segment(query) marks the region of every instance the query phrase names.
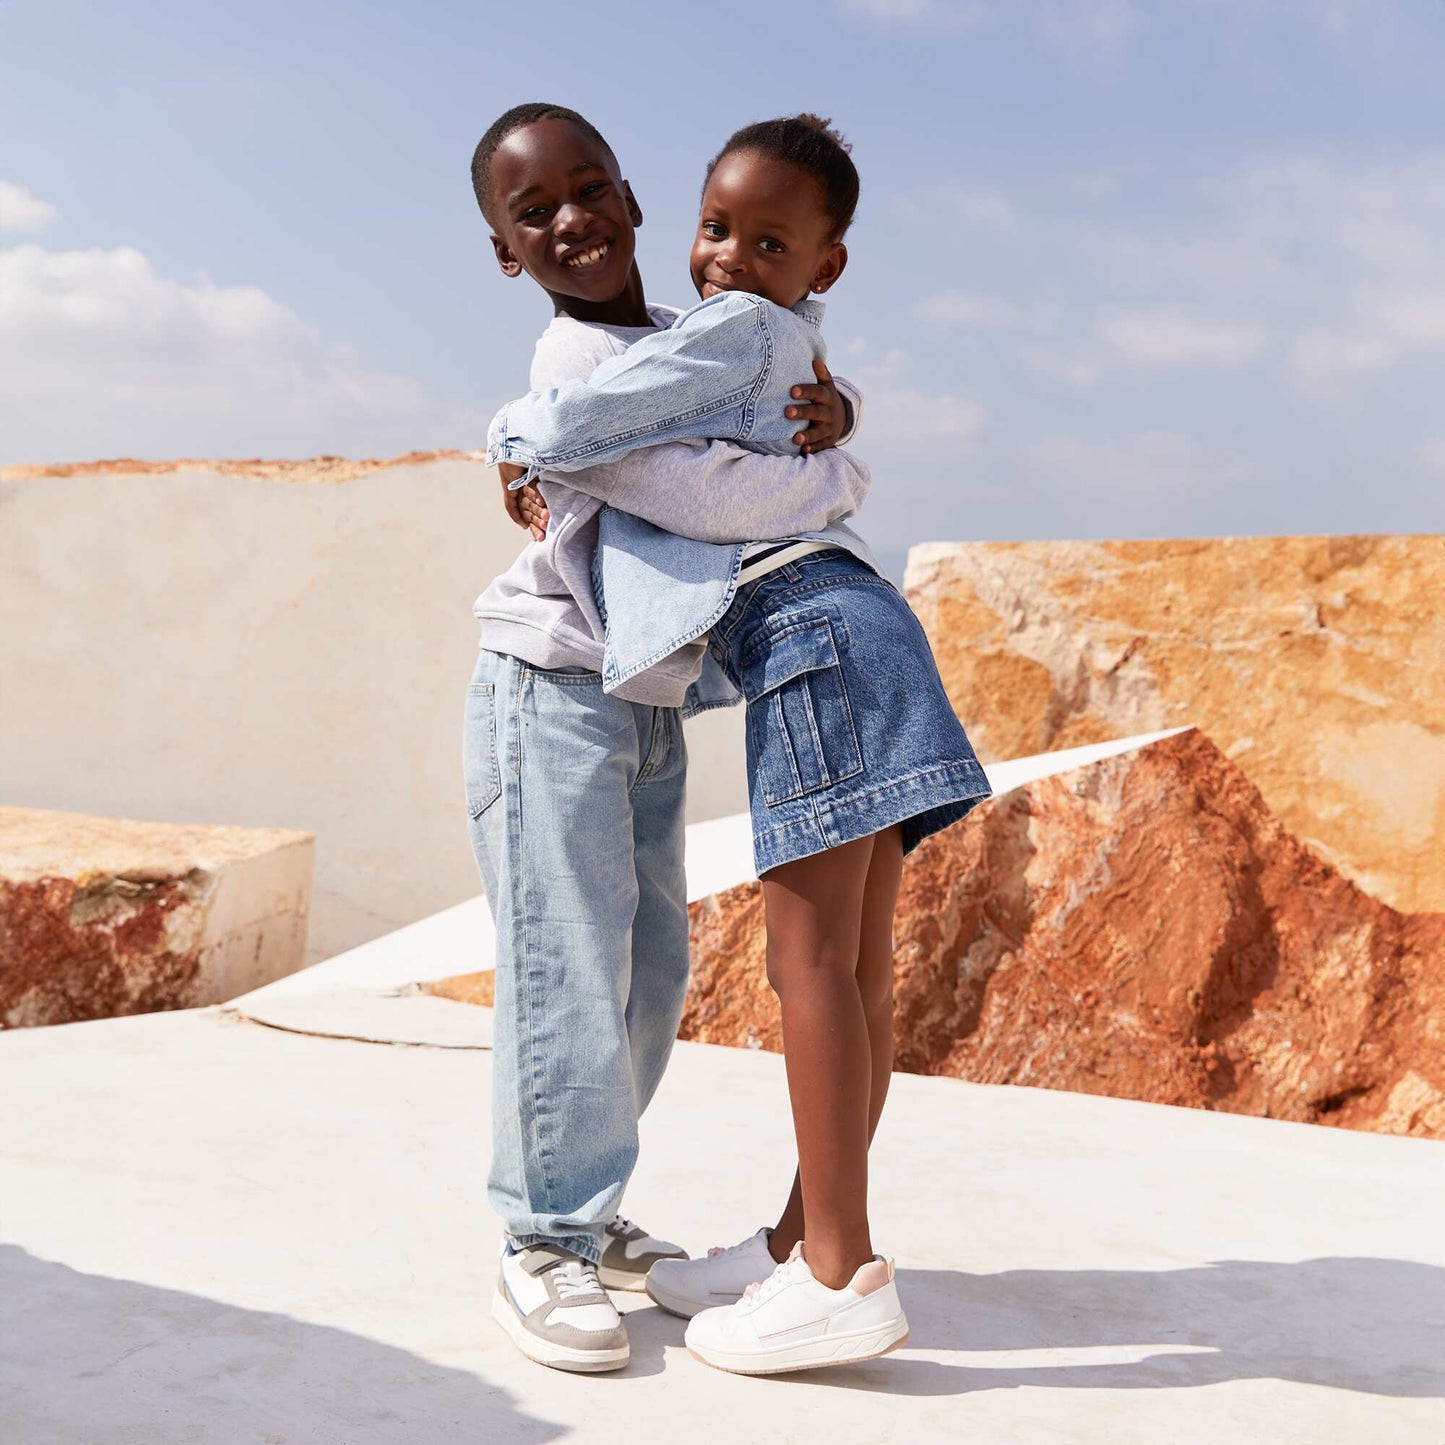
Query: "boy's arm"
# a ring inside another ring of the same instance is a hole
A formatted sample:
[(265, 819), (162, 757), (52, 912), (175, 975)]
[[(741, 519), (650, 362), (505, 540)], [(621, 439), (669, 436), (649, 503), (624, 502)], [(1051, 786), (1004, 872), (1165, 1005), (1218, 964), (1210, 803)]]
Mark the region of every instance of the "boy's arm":
[(605, 462), (632, 450), (681, 437), (734, 439), (743, 437), (752, 420), (751, 402), (768, 372), (768, 303), (740, 293), (727, 293), (700, 304), (670, 328), (642, 337), (623, 354), (606, 359), (585, 381), (572, 380), (514, 401), (497, 414), (489, 428), (487, 460), (524, 464), (530, 471), (568, 471)]
[(692, 440), (667, 443), (640, 450), (607, 464), (568, 474), (570, 486), (675, 534), (704, 542), (741, 543), (785, 538), (824, 530), (830, 523), (847, 519), (860, 509), (872, 484), (868, 465), (842, 450), (830, 449), (806, 458), (759, 454), (723, 441)]

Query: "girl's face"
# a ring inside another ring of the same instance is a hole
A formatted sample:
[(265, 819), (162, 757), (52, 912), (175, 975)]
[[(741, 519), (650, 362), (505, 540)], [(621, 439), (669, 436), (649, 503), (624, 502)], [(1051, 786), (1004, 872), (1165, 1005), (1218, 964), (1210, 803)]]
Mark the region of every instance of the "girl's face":
[(841, 242), (833, 239), (821, 181), (793, 165), (745, 150), (730, 153), (718, 162), (705, 188), (690, 264), (693, 282), (702, 299), (733, 289), (756, 295), (789, 308), (812, 292), (824, 293), (836, 282), (845, 267), (848, 253)]

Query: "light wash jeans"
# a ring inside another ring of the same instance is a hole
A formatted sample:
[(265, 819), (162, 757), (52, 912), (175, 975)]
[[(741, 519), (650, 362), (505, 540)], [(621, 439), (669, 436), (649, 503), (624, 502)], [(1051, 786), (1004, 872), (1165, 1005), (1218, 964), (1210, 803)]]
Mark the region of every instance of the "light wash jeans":
[(488, 1196), (515, 1245), (554, 1243), (595, 1262), (601, 1253), (603, 1228), (616, 1212), (638, 1155), (638, 1121), (664, 1073), (681, 1017), (688, 976), (688, 930), (683, 852), (686, 754), (679, 711), (625, 702), (605, 693), (599, 675), (581, 670), (546, 671), (483, 649), (468, 691), (464, 739), (464, 767), (471, 839), (496, 924), (497, 956), (494, 1034), (493, 1147)]

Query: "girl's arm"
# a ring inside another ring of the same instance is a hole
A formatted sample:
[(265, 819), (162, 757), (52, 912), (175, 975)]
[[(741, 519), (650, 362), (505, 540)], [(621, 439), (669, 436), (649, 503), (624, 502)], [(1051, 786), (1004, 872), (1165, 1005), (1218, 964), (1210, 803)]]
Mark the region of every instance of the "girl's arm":
[[(775, 338), (783, 317), (771, 302), (735, 291), (710, 298), (682, 316), (672, 327), (641, 338), (624, 353), (600, 364), (589, 378), (531, 394), (499, 411), (488, 432), (488, 462), (509, 461), (527, 466), (529, 478), (540, 470), (566, 472), (608, 461), (641, 447), (688, 439), (747, 440), (756, 424), (758, 398), (780, 359)], [(822, 354), (822, 341), (818, 334), (815, 354)]]

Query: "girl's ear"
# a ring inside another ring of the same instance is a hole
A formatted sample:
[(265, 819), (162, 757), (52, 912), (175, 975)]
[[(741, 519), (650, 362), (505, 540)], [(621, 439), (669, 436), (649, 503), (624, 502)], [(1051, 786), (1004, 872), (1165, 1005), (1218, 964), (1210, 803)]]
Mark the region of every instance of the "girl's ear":
[(490, 238), (498, 264), (504, 275), (510, 278), (514, 278), (521, 274), (523, 269), (521, 262), (498, 234), (492, 233)]
[(640, 227), (643, 223), (643, 214), (634, 196), (629, 181), (623, 180), (623, 188), (628, 214), (634, 228)]
[(817, 294), (823, 294), (839, 280), (847, 264), (848, 256), (846, 247), (841, 241), (831, 244), (819, 265), (810, 286), (811, 291)]

